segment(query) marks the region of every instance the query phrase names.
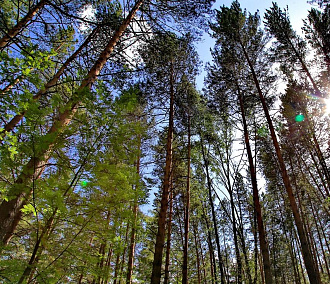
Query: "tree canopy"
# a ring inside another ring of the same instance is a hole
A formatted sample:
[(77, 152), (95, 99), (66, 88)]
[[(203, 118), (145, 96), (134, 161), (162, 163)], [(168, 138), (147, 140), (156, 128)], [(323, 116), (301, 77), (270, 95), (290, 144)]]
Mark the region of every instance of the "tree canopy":
[[(3, 0), (0, 10), (0, 283), (153, 283), (208, 283), (217, 284), (326, 283), (330, 282), (329, 235), (330, 191), (330, 104), (329, 90), (330, 54), (330, 4), (326, 1), (313, 1), (300, 33), (293, 29), (288, 9), (274, 2), (262, 19), (258, 11), (247, 11), (235, 0), (231, 5), (213, 9), (214, 0), (130, 0), (126, 1), (64, 0)], [(206, 63), (204, 87), (196, 86), (196, 76), (204, 70), (195, 47), (203, 44), (202, 35), (207, 32), (215, 39), (211, 62)]]

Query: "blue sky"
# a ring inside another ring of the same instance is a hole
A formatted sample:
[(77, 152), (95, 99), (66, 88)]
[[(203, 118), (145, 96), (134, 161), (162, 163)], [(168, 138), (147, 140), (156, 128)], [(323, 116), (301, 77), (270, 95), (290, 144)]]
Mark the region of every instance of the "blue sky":
[[(300, 34), (300, 29), (303, 23), (302, 21), (307, 15), (308, 11), (312, 6), (306, 2), (308, 0), (280, 0), (276, 1), (268, 0), (241, 0), (240, 3), (242, 8), (247, 10), (249, 12), (253, 13), (259, 10), (262, 19), (265, 11), (265, 10), (271, 7), (273, 2), (277, 2), (280, 8), (285, 8), (288, 6), (291, 23), (294, 29)], [(215, 41), (206, 34), (203, 41), (197, 44), (197, 50), (199, 54), (200, 58), (204, 63), (213, 61), (210, 52), (210, 48), (213, 48)], [(233, 0), (217, 0), (213, 7), (218, 10), (221, 5), (230, 6)], [(202, 72), (197, 79), (197, 87), (200, 91), (202, 89), (204, 80), (205, 72)]]

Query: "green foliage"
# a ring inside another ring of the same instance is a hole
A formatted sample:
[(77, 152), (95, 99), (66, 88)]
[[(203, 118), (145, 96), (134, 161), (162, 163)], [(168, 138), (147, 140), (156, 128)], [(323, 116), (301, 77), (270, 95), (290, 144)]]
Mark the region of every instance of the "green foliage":
[[(323, 116), (321, 95), (313, 93), (297, 63), (306, 59), (308, 45), (315, 53), (315, 81), (325, 97), (328, 87), (329, 5), (324, 5), (323, 10), (311, 9), (304, 25), (305, 38), (298, 37), (292, 28), (287, 10), (275, 4), (265, 14), (266, 29), (261, 30), (259, 13), (250, 14), (235, 0), (230, 7), (223, 6), (216, 12), (211, 29), (217, 44), (212, 51), (213, 63), (209, 65), (204, 95), (196, 90), (195, 77), (202, 69), (194, 46), (199, 31), (207, 29), (206, 21), (213, 1), (145, 1), (134, 22), (123, 35), (96, 81), (89, 88), (78, 89), (104, 47), (129, 11), (118, 1), (75, 1), (57, 2), (40, 11), (0, 54), (0, 116), (0, 195), (4, 203), (15, 200), (18, 193), (24, 193), (27, 199), (21, 210), (22, 218), (8, 244), (0, 248), (0, 283), (18, 283), (29, 263), (33, 263), (23, 282), (40, 283), (92, 283), (125, 282), (132, 236), (136, 245), (132, 283), (150, 283), (159, 206), (159, 190), (164, 177), (165, 151), (169, 98), (173, 91), (175, 108), (171, 188), (173, 195), (173, 207), (170, 258), (170, 283), (182, 282), (183, 241), (187, 184), (187, 133), (189, 124), (191, 132), (190, 224), (188, 256), (188, 278), (194, 283), (213, 283), (219, 272), (216, 233), (217, 228), (228, 282), (237, 281), (240, 272), (244, 283), (261, 283), (260, 250), (243, 133), (239, 95), (243, 101), (254, 160), (256, 164), (263, 213), (274, 273), (274, 282), (296, 283), (303, 282), (305, 269), (301, 262), (300, 247), (287, 203), (283, 197), (283, 186), (265, 123), (260, 111), (256, 89), (244, 52), (248, 54), (269, 105), (274, 102), (273, 93), (281, 98), (280, 111), (272, 109), (283, 154), (305, 224), (320, 268), (326, 271), (328, 254), (326, 244), (328, 214), (330, 203), (327, 177), (329, 129), (329, 116)], [(0, 33), (1, 37), (25, 15), (33, 1), (3, 1), (0, 6)], [(100, 27), (99, 32), (70, 64), (57, 82), (37, 102), (33, 98), (56, 73), (96, 25)], [(274, 67), (268, 57), (279, 63), (289, 87), (280, 95), (273, 82), (280, 78), (269, 73)], [(72, 120), (58, 131), (49, 133), (50, 129), (65, 111), (69, 111), (78, 101), (79, 107)], [(135, 69), (124, 54), (132, 37), (139, 45), (139, 69)], [(81, 11), (89, 5), (95, 8), (95, 15), (84, 32), (81, 28)], [(4, 127), (15, 115), (22, 112), (25, 116), (12, 132), (3, 133)], [(36, 177), (33, 161), (42, 156), (46, 165)], [(155, 192), (154, 208), (146, 214), (141, 212), (141, 205), (147, 205)], [(276, 37), (272, 49), (267, 49), (265, 31)], [(304, 121), (297, 123), (294, 119), (299, 112), (305, 116)], [(215, 206), (215, 223), (212, 219), (211, 200)], [(242, 268), (238, 267), (237, 256), (241, 257)], [(31, 260), (35, 248), (37, 257)], [(135, 25), (143, 28), (136, 32)], [(234, 230), (238, 239), (234, 243)]]

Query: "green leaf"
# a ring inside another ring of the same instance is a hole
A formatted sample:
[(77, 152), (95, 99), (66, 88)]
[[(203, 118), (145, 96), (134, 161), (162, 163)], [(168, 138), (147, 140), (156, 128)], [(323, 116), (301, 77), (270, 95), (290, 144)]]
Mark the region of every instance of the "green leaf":
[(30, 202), (29, 204), (22, 206), (24, 207), (20, 210), (25, 214), (28, 214), (33, 213), (34, 216), (36, 216), (36, 211), (32, 204)]

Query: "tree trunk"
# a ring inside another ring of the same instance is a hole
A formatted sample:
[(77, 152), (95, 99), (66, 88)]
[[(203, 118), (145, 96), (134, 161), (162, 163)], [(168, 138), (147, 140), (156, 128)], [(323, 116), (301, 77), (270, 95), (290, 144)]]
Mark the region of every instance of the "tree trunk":
[[(47, 82), (42, 89), (37, 92), (38, 93), (33, 96), (33, 101), (37, 101), (48, 92), (49, 89), (56, 85), (56, 84), (64, 72), (68, 67), (70, 64), (89, 43), (99, 30), (100, 27), (96, 27), (90, 34), (86, 39), (79, 47), (65, 62), (52, 78), (52, 79)], [(6, 135), (6, 132), (9, 132), (13, 130), (23, 118), (27, 111), (23, 111), (20, 113), (15, 115), (3, 128), (4, 128), (0, 134), (3, 139)]]
[(170, 179), (172, 167), (172, 146), (174, 126), (174, 77), (173, 62), (171, 63), (170, 78), (170, 102), (169, 119), (167, 139), (166, 157), (164, 178), (162, 194), (161, 199), (160, 210), (158, 220), (158, 231), (156, 237), (155, 249), (154, 256), (152, 272), (151, 280), (151, 284), (160, 284), (161, 278), (161, 271), (163, 252), (163, 248), (165, 239), (166, 223), (166, 215), (168, 207), (170, 184)]
[(232, 218), (232, 226), (234, 237), (234, 244), (236, 257), (237, 265), (237, 283), (242, 283), (242, 262), (239, 249), (237, 234), (237, 228), (235, 210), (235, 205), (234, 203), (232, 189), (228, 190), (228, 191), (230, 199), (231, 212)]
[(279, 164), (282, 177), (288, 197), (298, 233), (299, 238), (301, 245), (303, 257), (308, 276), (311, 283), (316, 284), (321, 284), (321, 281), (319, 272), (316, 268), (315, 264), (313, 260), (311, 249), (308, 243), (307, 237), (303, 227), (303, 224), (293, 192), (289, 176), (288, 175), (284, 161), (278, 141), (275, 132), (265, 99), (262, 92), (256, 75), (252, 64), (247, 53), (243, 44), (241, 43), (242, 48), (246, 59), (250, 68), (253, 78), (256, 87), (258, 92), (267, 121), (276, 153)]
[(119, 265), (120, 267), (120, 253), (118, 252), (116, 257), (115, 270), (114, 279), (113, 284), (117, 284), (118, 277), (118, 273), (120, 268)]
[(203, 253), (202, 244), (201, 237), (200, 239), (200, 235), (199, 233), (198, 235), (196, 231), (197, 237), (197, 241), (199, 245), (198, 247), (200, 252), (202, 253), (200, 253), (203, 269), (203, 283), (206, 284), (207, 284), (206, 281), (207, 281), (206, 276), (205, 261)]
[(24, 17), (13, 27), (0, 39), (0, 50), (1, 50), (8, 45), (11, 40), (16, 37), (21, 30), (29, 23), (38, 12), (41, 9), (46, 5), (48, 1), (46, 0), (42, 0), (33, 7), (33, 8), (29, 10), (25, 17)]
[[(214, 250), (212, 241), (210, 229), (207, 219), (204, 220), (206, 220), (208, 236), (208, 242), (210, 257), (210, 266), (211, 274), (212, 284), (214, 283), (216, 284), (218, 283), (217, 276), (217, 272), (215, 258)], [(205, 218), (207, 218), (206, 216)]]
[(269, 254), (269, 250), (266, 238), (266, 235), (264, 227), (258, 190), (257, 180), (255, 167), (254, 165), (252, 153), (249, 139), (249, 135), (247, 125), (245, 114), (244, 103), (242, 96), (238, 88), (238, 95), (242, 118), (243, 124), (245, 143), (248, 157), (250, 174), (253, 192), (253, 196), (254, 208), (256, 215), (258, 228), (260, 247), (263, 260), (263, 268), (265, 275), (265, 283), (270, 284), (273, 282), (272, 279), (271, 267)]
[(201, 284), (201, 270), (199, 250), (199, 246), (197, 238), (197, 232), (195, 223), (193, 221), (193, 230), (195, 246), (196, 256), (197, 273), (198, 284)]
[(190, 211), (190, 169), (191, 149), (191, 145), (190, 138), (191, 140), (190, 125), (190, 114), (188, 114), (188, 147), (187, 168), (187, 178), (186, 193), (185, 220), (184, 241), (183, 261), (182, 276), (182, 284), (188, 284), (188, 251), (189, 233)]
[(170, 195), (170, 199), (168, 220), (167, 231), (167, 237), (166, 252), (165, 269), (164, 284), (168, 284), (169, 282), (169, 276), (170, 258), (171, 239), (172, 227), (172, 223), (173, 205), (173, 191), (172, 184), (171, 182)]
[(34, 179), (38, 179), (42, 172), (53, 148), (60, 131), (69, 123), (77, 110), (80, 103), (79, 98), (79, 94), (86, 89), (90, 89), (91, 86), (95, 81), (111, 54), (115, 46), (130, 23), (144, 0), (139, 0), (135, 5), (108, 43), (96, 62), (87, 75), (76, 92), (77, 96), (69, 101), (64, 111), (60, 113), (58, 118), (53, 124), (46, 135), (53, 138), (48, 143), (35, 157), (32, 157), (23, 170), (20, 176), (15, 182), (15, 187), (13, 195), (17, 197), (9, 201), (3, 200), (0, 206), (0, 241), (5, 245), (9, 242), (22, 216), (21, 210), (29, 198), (32, 192), (32, 190), (28, 188), (28, 184)]
[(45, 226), (42, 231), (41, 235), (38, 237), (36, 242), (31, 256), (28, 265), (25, 269), (21, 277), (18, 282), (19, 283), (24, 283), (25, 279), (30, 276), (31, 273), (34, 268), (38, 253), (40, 255), (39, 249), (43, 239), (47, 239), (52, 227), (56, 213), (57, 213), (57, 208), (56, 208), (53, 213), (51, 217), (48, 220)]
[[(128, 266), (127, 271), (126, 284), (131, 284), (132, 279), (131, 281), (133, 271), (134, 261), (135, 252), (136, 234), (137, 219), (138, 207), (138, 201), (136, 196), (134, 200), (133, 211), (133, 218), (131, 234), (130, 239), (130, 243), (128, 259)], [(136, 168), (137, 174), (139, 177), (140, 175), (140, 153), (137, 158)], [(140, 146), (141, 144), (141, 139), (139, 136), (139, 153), (141, 148)]]
[(220, 243), (217, 225), (216, 219), (216, 215), (212, 196), (212, 188), (211, 181), (209, 173), (209, 169), (208, 160), (206, 156), (202, 139), (202, 135), (200, 135), (201, 139), (201, 144), (203, 159), (206, 172), (207, 182), (209, 197), (209, 202), (211, 206), (212, 217), (215, 234), (217, 247), (218, 252), (219, 266), (220, 270), (221, 284), (224, 284), (225, 282), (224, 268), (222, 256), (221, 251)]
[[(125, 246), (123, 251), (122, 256), (120, 267), (119, 280), (119, 284), (121, 284), (121, 281), (123, 277), (123, 272), (125, 260), (125, 258), (127, 250), (127, 246)], [(130, 228), (129, 227), (130, 224), (128, 222), (126, 230), (124, 243), (127, 244), (128, 242), (128, 237)]]

